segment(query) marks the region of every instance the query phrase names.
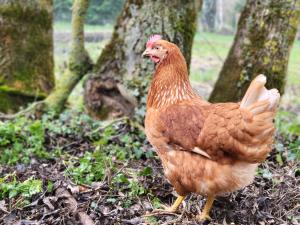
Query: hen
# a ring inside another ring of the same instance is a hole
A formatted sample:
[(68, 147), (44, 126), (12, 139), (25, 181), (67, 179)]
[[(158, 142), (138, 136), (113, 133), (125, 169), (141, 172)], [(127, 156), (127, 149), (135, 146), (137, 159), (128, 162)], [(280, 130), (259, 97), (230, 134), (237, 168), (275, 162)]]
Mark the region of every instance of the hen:
[(274, 127), (273, 121), (280, 96), (276, 89), (268, 90), (264, 87), (266, 83), (266, 77), (262, 75), (257, 76), (252, 82), (245, 95), (240, 103), (224, 103), (212, 104), (204, 100), (194, 92), (189, 81), (187, 68), (185, 60), (178, 47), (174, 44), (164, 40), (158, 35), (154, 35), (148, 41), (143, 56), (148, 56), (157, 65), (148, 94), (145, 124), (145, 131), (148, 139), (161, 159), (166, 177), (174, 187), (179, 196), (175, 202), (168, 210), (174, 212), (188, 193), (195, 193), (208, 196), (202, 214), (197, 217), (201, 220), (209, 219), (209, 213), (215, 197), (220, 194), (234, 191), (244, 187), (252, 182), (258, 163), (264, 161), (270, 151), (273, 139)]

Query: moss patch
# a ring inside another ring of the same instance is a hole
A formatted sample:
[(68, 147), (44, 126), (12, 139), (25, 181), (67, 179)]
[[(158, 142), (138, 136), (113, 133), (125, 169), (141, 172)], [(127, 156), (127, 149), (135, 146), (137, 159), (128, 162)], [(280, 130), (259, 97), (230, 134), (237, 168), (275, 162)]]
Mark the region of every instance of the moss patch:
[(47, 9), (41, 6), (35, 1), (29, 1), (25, 4), (20, 1), (15, 1), (11, 4), (2, 4), (0, 7), (0, 19), (4, 22), (1, 24), (0, 37), (0, 60), (1, 64), (0, 73), (0, 77), (1, 83), (16, 89), (34, 94), (37, 90), (43, 93), (49, 93), (54, 85), (53, 64), (52, 22), (52, 16)]
[(34, 96), (25, 95), (19, 91), (12, 89), (0, 87), (0, 112), (7, 113), (14, 113), (20, 110), (20, 107), (26, 107), (29, 103), (43, 99), (43, 96), (38, 96), (34, 97)]
[(25, 106), (29, 101), (34, 101), (36, 97), (41, 98), (50, 92), (54, 85), (54, 77), (52, 27), (52, 23), (51, 4), (46, 4), (41, 1), (25, 1), (15, 0), (0, 4), (0, 19), (1, 23), (0, 36), (0, 93), (0, 111), (5, 112), (16, 111), (21, 106)]

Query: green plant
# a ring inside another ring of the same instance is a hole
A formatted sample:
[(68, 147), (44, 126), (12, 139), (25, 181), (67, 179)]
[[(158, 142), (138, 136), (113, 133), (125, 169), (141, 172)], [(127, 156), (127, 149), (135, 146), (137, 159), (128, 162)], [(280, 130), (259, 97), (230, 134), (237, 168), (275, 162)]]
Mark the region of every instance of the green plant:
[(145, 188), (143, 186), (139, 185), (139, 182), (138, 181), (134, 179), (130, 179), (129, 182), (128, 186), (129, 190), (129, 193), (128, 193), (130, 197), (135, 197), (145, 194), (146, 192)]
[(152, 202), (153, 207), (156, 208), (160, 208), (162, 204), (159, 198), (155, 197), (154, 197), (151, 202)]
[(300, 116), (294, 113), (293, 113), (286, 111), (280, 111), (277, 113), (276, 122), (276, 126), (280, 133), (286, 136), (286, 137), (290, 137), (291, 135), (295, 135), (300, 136)]
[(147, 224), (152, 225), (158, 225), (159, 224), (156, 217), (154, 216), (149, 216), (145, 217), (145, 222), (146, 220)]
[(15, 175), (16, 174), (9, 174), (4, 177), (0, 179), (0, 200), (4, 199), (5, 197), (12, 198), (16, 197), (17, 196), (21, 196), (25, 198), (29, 198), (33, 195), (38, 193), (42, 191), (42, 180), (37, 179), (33, 179), (33, 177), (29, 178), (26, 180), (22, 182), (18, 181)]
[(120, 172), (114, 176), (112, 184), (113, 184), (113, 189), (117, 187), (117, 188), (125, 190), (128, 194), (129, 197), (138, 197), (138, 196), (146, 194), (146, 189), (142, 186), (140, 185), (136, 175), (135, 173), (131, 175), (131, 177), (126, 176), (125, 174)]
[(145, 138), (145, 135), (140, 133), (135, 130), (132, 130), (123, 134), (120, 134), (113, 125), (109, 125), (101, 132), (100, 137), (94, 143), (94, 145), (101, 148), (106, 154), (112, 156), (110, 157), (115, 157), (119, 160), (123, 161), (129, 158), (132, 159), (139, 159), (143, 157), (149, 158), (153, 158), (153, 151), (144, 151), (143, 146)]
[(298, 136), (297, 139), (296, 139), (289, 143), (288, 148), (288, 160), (299, 161), (300, 161), (300, 136)]
[(153, 169), (150, 167), (146, 167), (144, 168), (143, 169), (143, 170), (139, 172), (139, 176), (149, 176), (153, 174)]
[(65, 173), (67, 175), (71, 176), (71, 177), (76, 183), (81, 184), (90, 184), (95, 181), (100, 181), (104, 179), (106, 174), (107, 170), (113, 169), (113, 165), (112, 162), (111, 157), (105, 155), (103, 151), (97, 149), (93, 152), (85, 152), (84, 156), (78, 159), (74, 158), (72, 158), (68, 161), (66, 162), (67, 166)]
[(22, 117), (15, 120), (4, 122), (0, 128), (0, 153), (1, 151), (0, 159), (0, 163), (5, 164), (11, 165), (15, 164), (19, 162), (24, 163), (29, 163), (31, 157), (43, 158), (47, 158), (51, 155), (45, 150), (44, 145), (45, 140), (44, 138), (45, 134), (45, 130), (43, 125), (40, 120), (33, 121)]
[(259, 167), (256, 172), (258, 176), (260, 176), (267, 179), (272, 179), (273, 175), (272, 174), (269, 170), (265, 168), (261, 168)]
[(282, 153), (283, 153), (285, 148), (286, 148), (287, 152), (287, 160), (291, 160), (293, 161), (300, 160), (300, 116), (294, 113), (289, 112), (285, 111), (279, 111), (276, 120), (276, 126), (280, 134), (284, 136), (285, 140), (285, 143), (277, 143), (275, 146), (278, 152), (276, 159), (279, 164), (283, 164)]

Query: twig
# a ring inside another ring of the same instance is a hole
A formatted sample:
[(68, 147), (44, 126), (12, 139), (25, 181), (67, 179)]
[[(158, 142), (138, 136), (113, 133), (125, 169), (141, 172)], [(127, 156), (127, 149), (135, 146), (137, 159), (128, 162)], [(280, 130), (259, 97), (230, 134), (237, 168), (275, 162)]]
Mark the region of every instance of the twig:
[(43, 215), (39, 222), (43, 221), (44, 218), (50, 215), (52, 215), (59, 212), (60, 211), (62, 210), (60, 209), (56, 209), (56, 210), (43, 214)]
[(121, 118), (117, 118), (107, 122), (108, 123), (102, 126), (100, 126), (92, 131), (86, 134), (88, 135), (85, 136), (89, 136), (100, 131), (101, 130), (103, 130), (112, 125), (116, 123), (121, 121), (125, 121), (128, 120), (128, 117), (119, 117)]
[(170, 215), (179, 216), (177, 213), (165, 211), (163, 210), (161, 211), (160, 211), (149, 213), (142, 216), (144, 217), (148, 217), (158, 215)]

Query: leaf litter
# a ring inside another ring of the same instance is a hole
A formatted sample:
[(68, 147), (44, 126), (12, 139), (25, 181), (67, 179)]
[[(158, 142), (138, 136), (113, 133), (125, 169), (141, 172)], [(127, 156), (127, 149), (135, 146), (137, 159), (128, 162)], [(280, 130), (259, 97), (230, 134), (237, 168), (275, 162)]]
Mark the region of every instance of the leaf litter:
[[(93, 127), (88, 123), (84, 123), (78, 119), (76, 126), (81, 126), (76, 132), (70, 127), (55, 128), (56, 119), (50, 118), (48, 122), (53, 120), (51, 126), (45, 128), (45, 148), (48, 153), (53, 153), (53, 157), (40, 158), (32, 155), (28, 164), (21, 162), (11, 165), (2, 164), (0, 169), (1, 177), (11, 176), (5, 181), (0, 182), (0, 188), (3, 183), (10, 184), (15, 181), (20, 183), (29, 179), (41, 181), (41, 190), (31, 192), (27, 195), (22, 195), (24, 190), (12, 197), (5, 195), (0, 200), (0, 224), (10, 225), (21, 224), (25, 225), (40, 224), (82, 224), (86, 225), (99, 224), (103, 225), (120, 224), (199, 224), (194, 218), (199, 214), (205, 203), (205, 197), (193, 194), (187, 197), (177, 213), (164, 215), (152, 213), (155, 208), (172, 204), (176, 195), (172, 187), (165, 178), (159, 158), (155, 154), (143, 135), (140, 128), (126, 118), (107, 125), (97, 124)], [(211, 214), (212, 220), (210, 224), (299, 224), (300, 216), (300, 163), (296, 160), (287, 160), (287, 156), (284, 150), (290, 145), (291, 140), (278, 134), (277, 139), (281, 144), (281, 150), (274, 149), (266, 162), (259, 167), (258, 173), (253, 183), (242, 190), (226, 195), (218, 197), (214, 204)], [(72, 124), (66, 115), (63, 120), (63, 124)], [(103, 173), (96, 173), (99, 168), (105, 169)]]

